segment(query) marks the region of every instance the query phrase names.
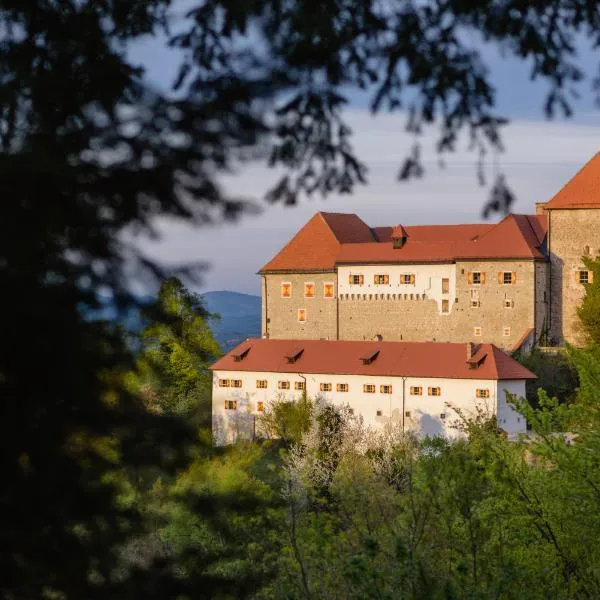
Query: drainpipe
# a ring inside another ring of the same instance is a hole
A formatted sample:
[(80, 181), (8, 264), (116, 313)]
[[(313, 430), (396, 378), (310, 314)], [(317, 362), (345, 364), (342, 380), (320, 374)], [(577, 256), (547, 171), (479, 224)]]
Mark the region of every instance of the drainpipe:
[(404, 434), (405, 428), (405, 385), (407, 377), (402, 376), (402, 430)]
[(307, 378), (301, 373), (297, 373), (297, 376), (303, 379), (304, 383), (304, 389), (303, 394), (304, 398), (307, 398)]
[(552, 288), (552, 279), (553, 269), (551, 247), (551, 217), (552, 211), (548, 209), (547, 214), (548, 223), (547, 242), (547, 246), (549, 261), (548, 290), (547, 318), (546, 333), (546, 344), (551, 345), (551, 335), (553, 323)]
[(268, 309), (268, 297), (267, 286), (266, 275), (264, 274), (262, 275), (263, 281), (263, 288), (265, 308), (264, 315), (265, 323), (265, 327), (264, 332), (267, 339), (269, 338), (269, 332)]
[(337, 278), (336, 285), (336, 340), (340, 340), (340, 326), (339, 328), (340, 322), (340, 317), (339, 312), (340, 308), (339, 301), (339, 278)]

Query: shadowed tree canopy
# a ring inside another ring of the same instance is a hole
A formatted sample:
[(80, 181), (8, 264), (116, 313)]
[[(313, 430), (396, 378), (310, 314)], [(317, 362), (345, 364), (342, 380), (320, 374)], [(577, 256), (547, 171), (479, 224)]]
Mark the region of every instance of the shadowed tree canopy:
[[(246, 199), (231, 197), (219, 185), (219, 175), (251, 159), (263, 159), (287, 172), (267, 199), (292, 204), (303, 194), (345, 192), (366, 181), (366, 168), (354, 154), (343, 110), (348, 89), (359, 88), (370, 94), (372, 110), (403, 109), (409, 114), (408, 132), (417, 134), (430, 123), (440, 128), (439, 151), (453, 151), (460, 131), (467, 132), (476, 150), (500, 146), (498, 131), (503, 119), (494, 112), (494, 94), (485, 65), (465, 34), (470, 32), (531, 64), (532, 75), (550, 84), (545, 112), (569, 111), (569, 93), (582, 77), (575, 50), (578, 35), (597, 45), (600, 40), (600, 7), (586, 0), (561, 0), (551, 3), (439, 1), (414, 2), (259, 0), (201, 2), (171, 29), (170, 11), (178, 5), (166, 0), (0, 0), (0, 280), (8, 302), (2, 318), (2, 359), (0, 363), (0, 452), (2, 467), (0, 526), (1, 596), (8, 598), (174, 597), (154, 579), (169, 572), (164, 566), (135, 580), (135, 595), (127, 581), (115, 579), (116, 547), (139, 530), (138, 515), (116, 503), (117, 490), (107, 477), (117, 465), (175, 467), (186, 458), (181, 446), (190, 434), (177, 420), (150, 414), (123, 390), (122, 374), (132, 362), (123, 342), (109, 324), (85, 321), (83, 311), (97, 306), (98, 293), (111, 294), (121, 306), (132, 301), (125, 289), (124, 262), (157, 272), (157, 268), (117, 236), (125, 229), (150, 229), (155, 217), (172, 216), (204, 223), (235, 216), (250, 205)], [(141, 69), (127, 60), (127, 46), (141, 36), (163, 33), (185, 54), (174, 94), (162, 94), (146, 86)], [(421, 174), (417, 148), (400, 169), (401, 179)], [(511, 196), (499, 182), (493, 208), (506, 210)]]

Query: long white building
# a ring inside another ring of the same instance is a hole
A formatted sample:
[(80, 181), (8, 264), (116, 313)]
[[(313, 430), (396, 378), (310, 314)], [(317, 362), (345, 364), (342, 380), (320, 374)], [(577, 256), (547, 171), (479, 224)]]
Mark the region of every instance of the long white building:
[(452, 439), (460, 436), (458, 410), (465, 415), (475, 415), (479, 409), (497, 417), (499, 426), (510, 435), (526, 432), (526, 421), (507, 401), (507, 393), (525, 397), (525, 383), (536, 376), (492, 344), (413, 342), (248, 339), (213, 364), (213, 437), (215, 445), (223, 445), (241, 439), (253, 438), (257, 433), (257, 419), (270, 402), (278, 398), (294, 401), (305, 391), (310, 398), (321, 396), (333, 404), (347, 405), (369, 425), (381, 428), (391, 423), (422, 435), (441, 435)]

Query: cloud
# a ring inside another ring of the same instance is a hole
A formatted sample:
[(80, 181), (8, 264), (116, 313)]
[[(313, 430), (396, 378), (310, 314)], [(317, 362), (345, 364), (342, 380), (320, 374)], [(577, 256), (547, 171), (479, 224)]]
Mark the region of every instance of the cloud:
[[(161, 236), (160, 242), (139, 235), (134, 241), (148, 256), (166, 264), (207, 260), (211, 265), (204, 275), (199, 291), (226, 289), (259, 294), (260, 288), (259, 277), (255, 274), (316, 211), (355, 212), (370, 225), (477, 222), (481, 220), (481, 211), (490, 189), (478, 186), (476, 175), (476, 156), (469, 152), (466, 141), (460, 144), (455, 153), (447, 157), (445, 169), (440, 168), (435, 148), (435, 131), (429, 132), (422, 139), (426, 176), (421, 180), (405, 183), (396, 180), (399, 166), (415, 139), (404, 131), (405, 120), (402, 115), (380, 115), (373, 118), (366, 110), (354, 109), (347, 112), (349, 122), (354, 132), (355, 153), (369, 166), (369, 184), (356, 189), (353, 195), (306, 200), (291, 209), (278, 206), (266, 207), (261, 215), (242, 218), (239, 223), (197, 228), (167, 220), (156, 223)], [(576, 123), (515, 120), (505, 128), (503, 137), (506, 153), (488, 157), (486, 164), (489, 181), (498, 170), (504, 172), (517, 198), (513, 212), (533, 212), (535, 202), (548, 200), (599, 149), (600, 127)], [(277, 173), (261, 165), (252, 165), (225, 180), (226, 187), (232, 192), (261, 198), (277, 179)]]

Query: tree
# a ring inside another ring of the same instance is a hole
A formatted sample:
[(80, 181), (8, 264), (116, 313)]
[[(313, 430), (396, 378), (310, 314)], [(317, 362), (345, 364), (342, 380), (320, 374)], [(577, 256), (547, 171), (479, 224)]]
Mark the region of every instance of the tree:
[(589, 342), (596, 344), (600, 344), (600, 256), (595, 259), (585, 256), (582, 259), (585, 266), (592, 275), (592, 279), (585, 287), (585, 294), (582, 303), (578, 308), (578, 314), (585, 336)]
[(549, 397), (556, 398), (562, 402), (572, 401), (575, 397), (579, 383), (577, 371), (568, 353), (547, 354), (534, 347), (531, 352), (519, 357), (519, 362), (536, 374), (537, 379), (526, 382), (526, 396), (530, 404), (537, 407), (539, 391), (543, 390)]
[[(573, 40), (577, 32), (597, 42), (600, 8), (583, 0), (538, 3), (524, 11), (519, 2), (449, 3), (303, 2), (202, 2), (169, 42), (187, 52), (176, 94), (162, 94), (146, 86), (142, 71), (128, 60), (126, 50), (130, 41), (167, 30), (170, 0), (147, 0), (82, 2), (74, 0), (1, 1), (0, 6), (0, 195), (0, 280), (8, 302), (2, 318), (3, 351), (0, 366), (0, 448), (3, 470), (0, 534), (3, 596), (19, 598), (88, 598), (125, 595), (174, 596), (158, 580), (173, 573), (163, 565), (123, 580), (113, 578), (117, 548), (145, 527), (139, 514), (118, 502), (121, 491), (111, 478), (117, 465), (177, 468), (187, 464), (184, 442), (195, 443), (194, 436), (178, 419), (148, 413), (125, 389), (123, 376), (134, 362), (120, 336), (108, 324), (88, 322), (82, 314), (97, 306), (99, 294), (109, 294), (121, 308), (133, 303), (125, 277), (133, 263), (142, 273), (165, 274), (124, 240), (123, 231), (151, 230), (157, 216), (205, 223), (233, 217), (249, 206), (245, 198), (230, 197), (218, 184), (219, 175), (254, 157), (288, 169), (288, 173), (268, 198), (293, 203), (302, 193), (348, 192), (367, 177), (364, 166), (352, 153), (349, 130), (342, 118), (345, 87), (365, 88), (371, 94), (373, 110), (406, 105), (413, 134), (437, 118), (441, 128), (440, 150), (451, 151), (461, 130), (466, 130), (478, 148), (499, 145), (498, 128), (503, 121), (493, 113), (494, 94), (481, 59), (464, 41), (463, 31), (471, 30), (533, 64), (533, 75), (551, 83), (547, 109), (567, 108), (567, 92), (580, 77)], [(402, 178), (421, 173), (417, 153), (401, 169)]]
[(164, 413), (182, 416), (210, 430), (212, 374), (208, 367), (222, 353), (209, 327), (209, 320), (214, 317), (205, 310), (199, 296), (188, 291), (179, 279), (172, 277), (162, 282), (158, 295), (157, 303), (150, 312), (154, 317), (141, 334), (142, 347), (137, 359), (136, 370), (131, 373), (132, 382), (148, 401), (149, 405)]

